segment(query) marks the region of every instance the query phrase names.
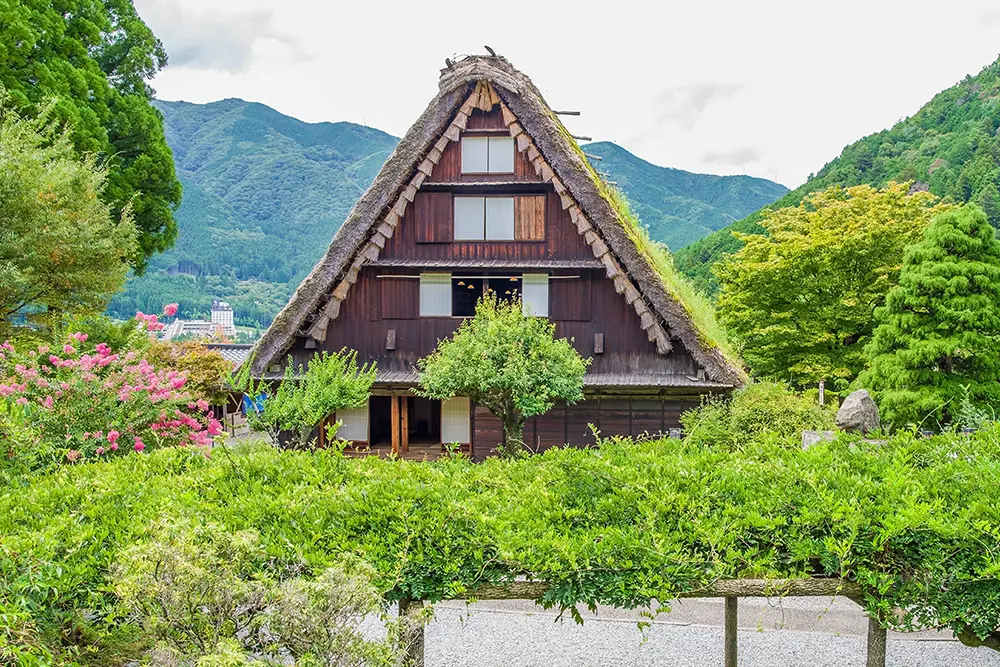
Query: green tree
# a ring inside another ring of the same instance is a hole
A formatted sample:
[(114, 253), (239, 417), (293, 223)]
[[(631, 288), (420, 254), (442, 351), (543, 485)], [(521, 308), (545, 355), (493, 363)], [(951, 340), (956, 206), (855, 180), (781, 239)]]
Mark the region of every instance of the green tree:
[[(345, 349), (333, 354), (323, 352), (311, 358), (306, 367), (294, 365), (290, 356), (282, 380), (273, 388), (265, 381), (257, 381), (250, 376), (249, 363), (245, 364), (227, 383), (250, 397), (266, 396), (260, 409), (250, 416), (251, 427), (265, 429), (275, 445), (282, 445), (282, 435), (288, 435), (284, 445), (292, 449), (309, 449), (312, 432), (325, 418), (339, 410), (362, 407), (368, 399), (376, 376), (376, 366), (372, 364), (358, 365), (356, 351)], [(339, 422), (330, 430), (332, 438)]]
[(911, 423), (922, 424), (928, 417), (945, 423), (951, 420), (964, 395), (979, 403), (996, 403), (1000, 398), (1000, 244), (984, 212), (971, 203), (962, 208), (936, 216), (920, 241), (907, 250), (898, 285), (888, 293), (885, 306), (875, 311), (878, 325), (866, 352), (871, 364), (859, 382), (872, 390), (886, 422), (896, 427)]
[(129, 209), (116, 213), (101, 199), (107, 174), (92, 157), (78, 159), (66, 134), (45, 127), (45, 119), (23, 120), (12, 112), (0, 109), (0, 339), (10, 335), (14, 321), (22, 317), (33, 323), (47, 327), (58, 325), (64, 316), (102, 312), (111, 296), (123, 286), (128, 269), (128, 259), (137, 253), (136, 232)]
[(784, 379), (801, 386), (823, 380), (845, 385), (865, 368), (864, 346), (874, 327), (874, 313), (897, 278), (905, 247), (918, 239), (934, 214), (949, 208), (928, 192), (908, 193), (908, 185), (892, 183), (881, 191), (866, 185), (845, 189), (837, 187), (812, 195), (797, 207), (769, 211), (763, 220), (764, 234), (739, 235), (745, 246), (717, 269), (721, 285), (719, 318), (743, 348), (743, 354), (756, 375)]
[(433, 353), (418, 361), (420, 376), (419, 395), (440, 399), (464, 396), (485, 407), (502, 421), (504, 437), (502, 453), (512, 457), (524, 449), (522, 434), (525, 419), (548, 411), (558, 399), (571, 403), (582, 399), (583, 377), (589, 360), (584, 361), (567, 340), (554, 338), (555, 326), (546, 319), (523, 314), (521, 301), (503, 302), (490, 292), (478, 301), (475, 317), (464, 321), (452, 338), (441, 341)]
[(167, 63), (163, 47), (136, 12), (131, 0), (62, 0), (58, 2), (26, 2), (17, 0), (0, 4), (0, 88), (6, 88), (17, 111), (34, 117), (53, 100), (52, 119), (71, 128), (72, 143), (79, 154), (95, 154), (108, 163), (108, 182), (102, 196), (118, 217), (128, 205), (133, 209), (140, 249), (131, 260), (140, 271), (147, 257), (171, 246), (178, 231), (172, 214), (181, 200), (181, 187), (175, 175), (171, 152), (165, 141), (160, 113), (150, 105), (152, 90), (145, 82)]

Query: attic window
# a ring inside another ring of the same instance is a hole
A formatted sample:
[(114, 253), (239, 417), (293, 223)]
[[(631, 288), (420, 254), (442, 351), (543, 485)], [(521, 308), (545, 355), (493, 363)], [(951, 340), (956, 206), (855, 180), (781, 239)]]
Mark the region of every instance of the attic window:
[(514, 173), (514, 140), (510, 137), (480, 137), (473, 136), (462, 138), (461, 142), (462, 146), (461, 151), (462, 163), (461, 170), (463, 174), (508, 173)]
[(454, 198), (454, 240), (515, 240), (514, 225), (514, 197), (500, 197), (464, 196)]

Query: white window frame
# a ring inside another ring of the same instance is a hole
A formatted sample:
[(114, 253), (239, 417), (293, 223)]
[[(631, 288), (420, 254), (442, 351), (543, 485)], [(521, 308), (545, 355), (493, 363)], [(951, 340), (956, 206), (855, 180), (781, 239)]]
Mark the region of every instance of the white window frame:
[(338, 410), (335, 416), (336, 420), (342, 422), (342, 426), (337, 431), (336, 436), (338, 439), (356, 442), (367, 442), (369, 437), (369, 403), (366, 401), (365, 405), (359, 408)]
[(461, 141), (461, 174), (513, 174), (515, 170), (515, 151), (514, 138), (507, 136), (462, 136)]
[(487, 197), (485, 203), (485, 241), (513, 241), (515, 237), (515, 212), (514, 197)]
[(549, 311), (549, 274), (523, 273), (521, 279), (522, 294), (521, 294), (523, 314), (543, 317), (548, 317)]
[(455, 443), (464, 444), (471, 444), (471, 403), (468, 397), (454, 397), (441, 401), (441, 435), (442, 443), (447, 444)]
[[(485, 240), (485, 220), (486, 198), (482, 196), (454, 196), (453, 201), (453, 209), (454, 213), (453, 224), (453, 237), (454, 241)], [(478, 220), (476, 217), (478, 211)]]
[(450, 317), (452, 313), (452, 282), (450, 273), (421, 273), (419, 280), (419, 317)]

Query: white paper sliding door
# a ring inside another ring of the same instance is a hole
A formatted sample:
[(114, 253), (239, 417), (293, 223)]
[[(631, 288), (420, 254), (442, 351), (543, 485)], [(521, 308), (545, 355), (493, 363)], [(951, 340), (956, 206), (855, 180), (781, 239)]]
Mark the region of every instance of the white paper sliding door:
[(441, 434), (442, 442), (446, 444), (456, 443), (467, 444), (471, 443), (471, 423), (470, 400), (466, 397), (455, 397), (441, 402)]

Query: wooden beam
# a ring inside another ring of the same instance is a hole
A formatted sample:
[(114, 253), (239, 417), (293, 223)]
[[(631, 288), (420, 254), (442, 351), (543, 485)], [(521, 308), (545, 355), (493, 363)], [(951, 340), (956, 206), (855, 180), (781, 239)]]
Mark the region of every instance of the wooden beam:
[(391, 426), (391, 450), (393, 454), (399, 454), (400, 444), (400, 414), (398, 396), (390, 396), (391, 412), (390, 418)]
[(579, 135), (571, 135), (575, 140), (582, 141), (592, 141), (592, 137), (588, 136)]
[(405, 453), (409, 451), (408, 416), (408, 401), (406, 396), (399, 396), (398, 399), (400, 402), (400, 433), (401, 451)]
[(724, 621), (724, 663), (725, 667), (737, 667), (737, 653), (738, 613), (738, 598), (734, 596), (725, 596)]
[(406, 599), (399, 601), (398, 611), (402, 626), (402, 647), (406, 658), (404, 663), (409, 667), (424, 667), (425, 663), (424, 655), (425, 647), (424, 627), (422, 613), (423, 602)]
[[(776, 579), (772, 580), (756, 579), (720, 580), (696, 589), (677, 592), (675, 599), (733, 597), (822, 597), (845, 596), (857, 602), (864, 600), (860, 587), (854, 582), (832, 578), (804, 578), (800, 579)], [(452, 599), (501, 600), (511, 600), (515, 599), (538, 600), (551, 588), (547, 582), (515, 581), (505, 585), (487, 584), (457, 595)]]
[(885, 628), (883, 628), (877, 619), (873, 617), (869, 617), (868, 623), (866, 667), (886, 667), (887, 641), (887, 636)]
[(580, 116), (582, 112), (578, 111), (553, 110), (553, 113), (557, 115)]

